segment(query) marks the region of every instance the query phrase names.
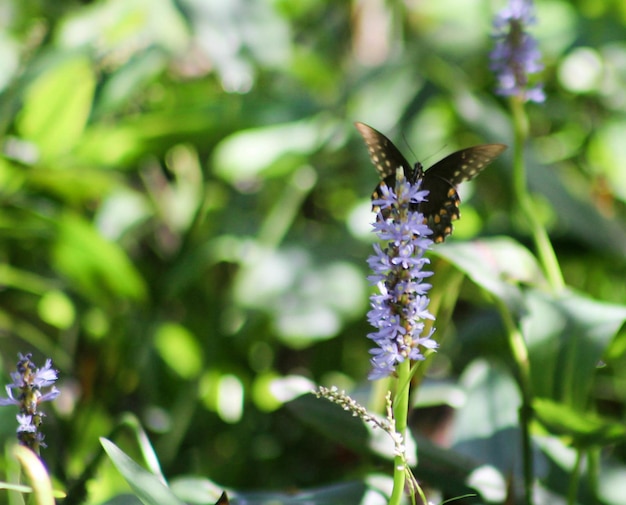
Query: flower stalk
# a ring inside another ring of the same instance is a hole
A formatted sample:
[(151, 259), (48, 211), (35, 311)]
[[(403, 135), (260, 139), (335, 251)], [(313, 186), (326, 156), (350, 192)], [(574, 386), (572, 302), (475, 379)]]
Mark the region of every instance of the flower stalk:
[[(495, 92), (509, 98), (514, 133), (512, 186), (516, 204), (530, 229), (539, 260), (552, 288), (556, 291), (563, 289), (564, 281), (555, 253), (546, 231), (533, 207), (527, 181), (524, 147), (529, 137), (529, 123), (524, 104), (529, 101), (540, 103), (546, 101), (541, 83), (531, 84), (533, 74), (543, 69), (537, 42), (526, 29), (536, 23), (532, 0), (510, 0), (507, 6), (498, 13), (494, 20), (496, 46), (491, 54), (491, 69), (495, 72), (498, 84)], [(533, 501), (534, 466), (530, 432), (533, 414), (532, 408), (533, 398), (526, 344), (521, 331), (504, 305), (500, 304), (500, 310), (506, 327), (511, 352), (518, 369), (517, 377), (522, 398), (520, 413), (525, 496), (525, 504), (531, 505)]]
[(528, 191), (523, 149), (528, 139), (529, 133), (528, 119), (523, 105), (529, 101), (540, 103), (545, 102), (545, 94), (541, 83), (531, 84), (532, 76), (544, 68), (540, 61), (541, 55), (536, 39), (526, 30), (537, 22), (532, 0), (510, 0), (508, 5), (494, 17), (494, 30), (495, 46), (490, 55), (491, 61), (491, 69), (495, 72), (498, 83), (496, 91), (499, 95), (508, 96), (513, 120), (514, 138), (513, 189), (518, 207), (529, 225), (540, 261), (550, 283), (555, 291), (561, 290), (564, 286), (562, 274), (553, 248), (546, 231), (533, 208), (531, 198)]
[[(431, 338), (434, 330), (424, 323), (435, 319), (427, 308), (430, 302), (427, 293), (431, 286), (423, 280), (433, 274), (423, 268), (430, 262), (424, 255), (434, 242), (429, 237), (432, 232), (424, 223), (424, 216), (415, 210), (418, 204), (426, 199), (428, 192), (420, 190), (420, 183), (412, 184), (407, 182), (401, 167), (396, 174), (395, 188), (391, 188), (384, 184), (380, 186), (381, 197), (372, 203), (379, 209), (373, 228), (384, 245), (374, 244), (375, 253), (367, 261), (373, 273), (368, 280), (378, 286), (378, 292), (371, 295), (371, 309), (368, 313), (368, 321), (377, 330), (367, 336), (376, 344), (372, 351), (370, 379), (374, 380), (394, 376), (396, 385), (392, 412), (396, 432), (401, 439), (406, 439), (410, 396), (411, 363), (425, 360), (425, 351), (436, 349), (437, 343)], [(423, 493), (412, 475), (407, 463), (404, 445), (401, 452), (397, 452), (394, 459), (394, 483), (390, 505), (400, 505), (409, 478), (409, 488), (425, 500)]]

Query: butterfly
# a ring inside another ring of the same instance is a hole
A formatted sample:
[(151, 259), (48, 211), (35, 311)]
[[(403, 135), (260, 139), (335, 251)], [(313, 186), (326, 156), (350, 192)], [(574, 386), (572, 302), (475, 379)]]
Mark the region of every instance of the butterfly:
[[(460, 183), (472, 179), (508, 147), (503, 144), (490, 144), (478, 145), (457, 151), (444, 158), (425, 171), (419, 161), (412, 167), (406, 159), (388, 138), (370, 126), (357, 122), (355, 125), (367, 145), (370, 157), (380, 176), (381, 181), (372, 194), (372, 200), (379, 199), (381, 194), (380, 187), (383, 183), (394, 189), (397, 168), (402, 168), (407, 181), (413, 184), (421, 180), (421, 190), (429, 190), (427, 201), (412, 205), (411, 210), (421, 212), (424, 216), (424, 222), (432, 231), (431, 239), (437, 243), (443, 242), (453, 231), (452, 221), (459, 219), (460, 213), (458, 208), (460, 203), (457, 187)], [(375, 206), (373, 210), (378, 210)]]

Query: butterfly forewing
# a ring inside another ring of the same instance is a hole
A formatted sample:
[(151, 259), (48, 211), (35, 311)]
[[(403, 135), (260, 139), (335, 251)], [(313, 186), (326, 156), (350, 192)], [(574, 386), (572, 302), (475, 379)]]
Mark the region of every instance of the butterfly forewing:
[[(473, 178), (507, 148), (502, 144), (489, 144), (475, 146), (458, 151), (437, 162), (424, 173), (420, 164), (416, 163), (413, 168), (388, 138), (374, 129), (362, 123), (354, 123), (367, 144), (371, 159), (384, 183), (391, 187), (395, 185), (396, 168), (402, 167), (406, 178), (410, 183), (415, 183), (418, 179), (422, 180), (421, 189), (430, 191), (426, 201), (420, 203), (417, 209), (424, 215), (424, 221), (432, 231), (431, 238), (436, 242), (443, 242), (453, 229), (452, 222), (460, 217), (459, 207), (460, 199), (456, 188), (460, 183)], [(373, 199), (379, 198), (380, 193), (380, 183), (372, 195)]]
[(396, 170), (402, 166), (405, 176), (409, 180), (414, 183), (417, 175), (414, 170), (406, 159), (390, 140), (378, 131), (358, 121), (355, 125), (365, 141), (369, 152), (370, 157), (380, 176), (382, 181), (391, 176), (395, 177)]
[[(380, 198), (381, 194), (380, 185), (383, 183), (392, 188), (395, 186), (396, 169), (402, 168), (405, 176), (409, 182), (414, 183), (422, 176), (421, 164), (417, 164), (413, 168), (402, 154), (388, 138), (381, 133), (367, 125), (357, 122), (355, 125), (365, 141), (371, 160), (379, 174), (381, 181), (376, 187), (372, 194), (372, 200), (376, 200)], [(379, 207), (373, 205), (372, 210), (378, 213)]]
[(507, 148), (502, 144), (485, 144), (466, 148), (453, 153), (436, 163), (432, 167), (428, 169), (424, 175), (424, 180), (430, 176), (444, 179), (454, 186), (458, 186), (462, 182), (472, 179), (500, 154)]

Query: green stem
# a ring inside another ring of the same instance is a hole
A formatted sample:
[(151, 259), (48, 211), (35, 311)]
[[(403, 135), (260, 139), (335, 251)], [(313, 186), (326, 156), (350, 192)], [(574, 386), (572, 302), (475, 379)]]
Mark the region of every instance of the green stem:
[(539, 259), (550, 284), (555, 291), (561, 291), (565, 285), (560, 267), (547, 233), (533, 209), (531, 197), (528, 192), (526, 172), (524, 160), (524, 146), (528, 136), (528, 121), (525, 111), (522, 97), (513, 97), (510, 102), (514, 125), (513, 189), (518, 206), (522, 214), (527, 221), (531, 231)]
[(568, 505), (575, 505), (577, 502), (576, 498), (580, 482), (580, 476), (583, 460), (584, 462), (585, 451), (579, 448), (578, 447), (577, 454), (575, 464), (572, 470), (572, 476), (570, 480), (569, 485), (567, 501)]
[[(531, 196), (528, 191), (526, 169), (524, 157), (524, 147), (529, 135), (529, 123), (525, 112), (523, 97), (513, 97), (510, 102), (514, 128), (513, 177), (513, 190), (518, 209), (530, 228), (538, 258), (552, 289), (556, 292), (561, 291), (565, 285), (560, 267), (550, 240), (546, 231), (533, 207)], [(522, 446), (524, 471), (525, 503), (529, 505), (532, 503), (532, 489), (534, 477), (530, 428), (533, 416), (531, 383), (527, 349), (522, 335), (505, 305), (500, 308), (508, 332), (512, 355), (518, 367), (519, 381), (522, 397), (522, 405), (520, 411), (520, 421), (522, 437)]]
[[(510, 102), (514, 127), (513, 174), (513, 190), (516, 202), (521, 214), (530, 228), (540, 262), (551, 285), (556, 290), (562, 288), (563, 282), (559, 267), (552, 247), (545, 231), (532, 208), (531, 199), (528, 192), (526, 170), (524, 158), (524, 146), (528, 137), (529, 129), (528, 121), (524, 108), (523, 97), (513, 97)], [(525, 495), (524, 500), (525, 505), (532, 505), (534, 471), (530, 427), (533, 415), (530, 373), (527, 348), (522, 334), (505, 305), (500, 302), (499, 307), (506, 328), (512, 355), (518, 369), (518, 380), (522, 398), (522, 404), (520, 408), (520, 422)]]
[(582, 448), (577, 448), (577, 458), (573, 469), (568, 492), (568, 505), (574, 505), (578, 503), (577, 498), (583, 468), (583, 464), (586, 460), (588, 470), (587, 470), (589, 489), (593, 498), (591, 503), (595, 504), (599, 504), (600, 500), (598, 496), (598, 490), (599, 486), (598, 477), (600, 469), (600, 450), (596, 447), (591, 447), (586, 449)]
[(599, 494), (599, 482), (598, 478), (600, 470), (600, 462), (601, 450), (598, 446), (590, 448), (587, 452), (588, 458), (588, 476), (589, 486), (595, 503), (600, 503)]
[(525, 505), (532, 505), (534, 468), (530, 428), (533, 416), (532, 403), (532, 390), (531, 386), (528, 353), (525, 341), (521, 332), (515, 323), (509, 310), (504, 303), (498, 300), (497, 304), (506, 330), (512, 355), (517, 367), (517, 378), (522, 398), (522, 404), (519, 411), (522, 449), (522, 457), (525, 497)]
[[(406, 440), (407, 423), (409, 406), (410, 390), (409, 385), (411, 372), (410, 365), (410, 360), (406, 359), (397, 366), (397, 375), (398, 373), (396, 396), (394, 400), (394, 407), (393, 411), (396, 427), (396, 431)], [(394, 459), (394, 481), (392, 495), (388, 505), (399, 505), (403, 496), (405, 487), (406, 473), (405, 467), (406, 463), (406, 458), (402, 455), (396, 455)]]

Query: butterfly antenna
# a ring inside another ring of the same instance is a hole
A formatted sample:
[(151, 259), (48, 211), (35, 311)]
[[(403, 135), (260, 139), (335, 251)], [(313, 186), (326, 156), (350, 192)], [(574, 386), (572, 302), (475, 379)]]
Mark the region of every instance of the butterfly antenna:
[[(404, 132), (402, 132), (402, 138), (408, 149), (411, 153), (413, 155), (413, 159), (419, 161), (419, 159), (413, 150)], [(445, 143), (439, 150), (427, 157), (423, 160), (424, 163), (428, 161), (429, 159), (445, 149), (446, 145)]]
[(418, 158), (414, 151), (413, 150), (404, 132), (402, 132), (402, 138), (408, 149), (411, 153), (413, 155), (413, 159), (416, 160), (418, 160)]

